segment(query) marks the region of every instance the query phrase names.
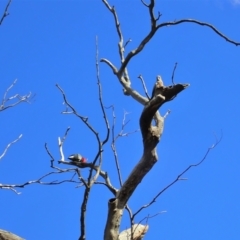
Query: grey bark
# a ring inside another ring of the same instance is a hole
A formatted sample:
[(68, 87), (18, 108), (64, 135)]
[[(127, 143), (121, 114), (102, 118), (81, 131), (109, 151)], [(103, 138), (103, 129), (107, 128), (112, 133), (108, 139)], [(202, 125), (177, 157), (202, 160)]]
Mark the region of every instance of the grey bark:
[(24, 239), (10, 232), (3, 230), (0, 229), (0, 240), (24, 240)]
[[(110, 199), (108, 205), (108, 216), (104, 234), (104, 240), (119, 240), (119, 228), (123, 212), (124, 209), (129, 199), (138, 185), (142, 181), (145, 176), (151, 169), (157, 161), (156, 147), (160, 139), (163, 130), (164, 118), (161, 117), (160, 114), (156, 114), (158, 110), (165, 102), (173, 100), (177, 95), (179, 93), (190, 85), (186, 84), (178, 84), (176, 85), (166, 87), (162, 86), (153, 97), (145, 106), (141, 115), (140, 120), (140, 127), (143, 139), (143, 155), (138, 163), (132, 171), (127, 179), (121, 188), (117, 193), (115, 198)], [(156, 126), (152, 126), (152, 121), (155, 117)]]

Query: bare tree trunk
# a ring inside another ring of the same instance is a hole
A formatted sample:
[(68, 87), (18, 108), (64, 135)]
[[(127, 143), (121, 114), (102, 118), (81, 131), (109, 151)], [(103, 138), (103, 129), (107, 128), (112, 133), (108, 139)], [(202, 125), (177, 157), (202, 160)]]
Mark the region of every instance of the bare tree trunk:
[(24, 239), (10, 232), (3, 230), (0, 229), (0, 240), (24, 240)]

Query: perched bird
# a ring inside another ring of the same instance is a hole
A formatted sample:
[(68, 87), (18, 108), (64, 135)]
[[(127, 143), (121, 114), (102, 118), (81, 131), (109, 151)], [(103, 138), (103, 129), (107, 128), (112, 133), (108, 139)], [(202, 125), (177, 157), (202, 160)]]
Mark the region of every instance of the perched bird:
[(158, 75), (156, 81), (156, 82), (153, 88), (152, 93), (152, 98), (156, 95), (161, 94), (162, 91), (164, 86), (161, 76)]
[(86, 161), (88, 160), (79, 154), (73, 154), (69, 156), (68, 159), (72, 161), (84, 163), (88, 162)]

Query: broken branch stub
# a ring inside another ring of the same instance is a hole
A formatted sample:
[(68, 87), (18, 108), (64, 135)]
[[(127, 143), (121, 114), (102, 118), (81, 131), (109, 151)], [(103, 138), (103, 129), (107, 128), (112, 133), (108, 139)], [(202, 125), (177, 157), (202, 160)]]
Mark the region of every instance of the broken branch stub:
[(165, 86), (161, 85), (154, 90), (153, 93), (152, 99), (146, 104), (141, 115), (140, 120), (140, 126), (144, 144), (148, 141), (154, 137), (156, 141), (155, 142), (156, 145), (159, 140), (161, 131), (156, 126), (152, 126), (151, 123), (155, 114), (160, 107), (166, 102), (173, 100), (177, 95), (179, 93), (185, 89), (190, 85), (188, 84), (175, 84), (177, 85)]

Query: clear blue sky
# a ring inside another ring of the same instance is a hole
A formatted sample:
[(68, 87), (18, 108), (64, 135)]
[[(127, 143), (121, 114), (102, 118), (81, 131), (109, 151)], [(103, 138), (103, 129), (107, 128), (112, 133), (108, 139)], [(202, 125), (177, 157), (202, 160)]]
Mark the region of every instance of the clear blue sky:
[[(200, 166), (189, 171), (185, 176), (188, 180), (177, 183), (160, 197), (152, 206), (141, 213), (136, 220), (140, 221), (145, 217), (163, 211), (167, 212), (149, 220), (150, 228), (145, 239), (179, 240), (240, 239), (240, 147), (240, 110), (239, 106), (240, 72), (240, 48), (228, 43), (206, 27), (187, 23), (180, 25), (161, 29), (154, 37), (142, 53), (132, 60), (128, 68), (133, 88), (144, 94), (138, 77), (141, 73), (150, 92), (155, 81), (156, 75), (161, 75), (166, 85), (170, 85), (173, 66), (178, 62), (175, 78), (175, 82), (190, 83), (190, 87), (160, 110), (163, 115), (169, 108), (172, 112), (167, 118), (163, 135), (158, 148), (159, 161), (137, 189), (129, 203), (134, 212), (148, 202), (190, 164), (198, 162), (215, 140), (214, 132), (218, 137), (223, 133), (223, 140), (209, 155), (206, 161)], [(95, 36), (99, 38), (99, 57), (107, 58), (119, 67), (119, 59), (117, 45), (118, 40), (112, 16), (100, 0), (90, 1), (13, 1), (9, 10), (10, 14), (4, 21), (0, 29), (1, 40), (0, 65), (0, 97), (16, 77), (18, 81), (11, 93), (27, 94), (30, 90), (35, 96), (30, 104), (23, 104), (1, 113), (1, 129), (0, 154), (6, 145), (22, 133), (22, 139), (11, 147), (0, 163), (0, 183), (21, 183), (38, 178), (51, 170), (49, 158), (44, 148), (45, 141), (56, 160), (60, 158), (56, 139), (63, 135), (67, 127), (71, 127), (64, 149), (65, 156), (79, 151), (92, 162), (97, 150), (95, 138), (75, 116), (60, 114), (64, 108), (62, 96), (55, 86), (57, 82), (64, 90), (69, 100), (82, 115), (88, 116), (90, 122), (103, 138), (106, 132), (98, 103), (95, 63)], [(57, 186), (32, 185), (18, 190), (22, 195), (17, 195), (7, 190), (0, 190), (1, 207), (0, 228), (11, 231), (29, 240), (77, 239), (79, 235), (79, 210), (84, 188), (77, 188), (72, 182)], [(184, 18), (192, 18), (211, 23), (231, 39), (240, 41), (240, 2), (232, 0), (212, 0), (186, 1), (157, 1), (156, 10), (162, 13), (161, 22)], [(125, 131), (133, 131), (139, 128), (139, 117), (143, 108), (132, 99), (122, 94), (122, 88), (107, 65), (100, 63), (100, 72), (103, 89), (104, 106), (115, 105), (116, 122), (116, 131), (120, 130), (124, 111), (129, 112), (128, 118), (130, 122)], [(138, 0), (126, 1), (109, 0), (110, 4), (116, 7), (125, 40), (132, 39), (125, 52), (134, 49), (148, 32), (150, 25), (148, 11)], [(107, 203), (109, 198), (113, 197), (105, 187), (97, 185), (92, 190), (87, 211), (87, 240), (102, 239), (107, 213)], [(122, 175), (125, 180), (131, 170), (140, 158), (142, 153), (141, 133), (138, 133), (118, 140), (117, 146)], [(107, 171), (114, 185), (119, 186), (113, 155), (108, 143), (104, 151), (103, 170)], [(124, 214), (121, 229), (129, 227), (128, 214)], [(67, 179), (70, 175), (54, 176), (48, 180)], [(4, 10), (7, 1), (0, 0), (0, 12)], [(107, 110), (109, 120), (112, 124), (112, 112)], [(89, 171), (85, 169), (81, 173), (86, 177)]]

